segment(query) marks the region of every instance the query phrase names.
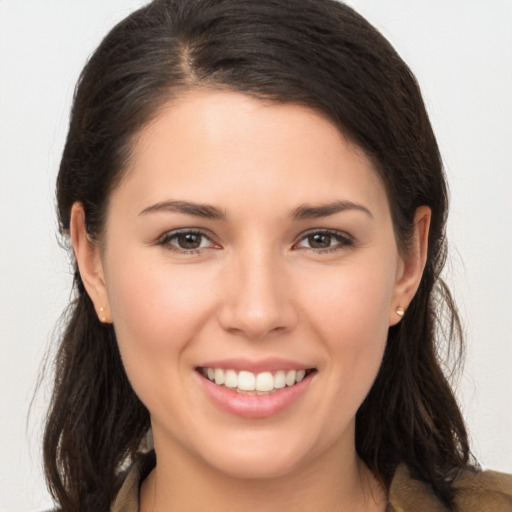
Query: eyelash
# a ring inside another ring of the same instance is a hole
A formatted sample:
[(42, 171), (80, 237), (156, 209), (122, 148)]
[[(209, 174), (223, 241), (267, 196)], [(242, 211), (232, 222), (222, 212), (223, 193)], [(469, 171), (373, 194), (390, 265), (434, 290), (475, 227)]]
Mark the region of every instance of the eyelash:
[[(303, 247), (303, 249), (316, 254), (321, 254), (333, 252), (352, 247), (355, 239), (346, 233), (341, 231), (325, 229), (314, 229), (300, 235), (299, 242), (294, 243), (293, 248), (300, 247), (300, 243), (315, 235), (322, 235), (334, 238), (338, 243), (332, 247), (322, 248)], [(212, 248), (220, 248), (213, 240), (210, 234), (201, 230), (197, 229), (184, 228), (179, 230), (172, 231), (165, 234), (157, 241), (157, 245), (162, 246), (171, 251), (180, 254), (192, 255), (197, 254), (206, 247), (199, 247), (195, 249), (188, 249), (180, 248), (170, 243), (180, 236), (189, 235), (195, 235), (208, 239), (215, 247)]]
[(304, 247), (308, 252), (312, 252), (316, 254), (321, 254), (333, 252), (352, 247), (354, 245), (354, 241), (353, 237), (346, 233), (338, 230), (320, 229), (314, 229), (302, 234), (299, 241), (293, 246), (295, 247), (306, 239), (315, 235), (324, 235), (333, 238), (338, 242), (334, 246), (321, 249), (309, 247)]
[(162, 246), (171, 251), (179, 254), (183, 254), (190, 255), (197, 254), (204, 248), (200, 247), (196, 249), (188, 249), (180, 248), (172, 244), (171, 241), (178, 238), (179, 236), (190, 235), (196, 235), (205, 238), (211, 242), (211, 243), (217, 245), (212, 240), (211, 235), (201, 230), (195, 229), (186, 228), (178, 230), (172, 231), (165, 234), (157, 241), (157, 245)]

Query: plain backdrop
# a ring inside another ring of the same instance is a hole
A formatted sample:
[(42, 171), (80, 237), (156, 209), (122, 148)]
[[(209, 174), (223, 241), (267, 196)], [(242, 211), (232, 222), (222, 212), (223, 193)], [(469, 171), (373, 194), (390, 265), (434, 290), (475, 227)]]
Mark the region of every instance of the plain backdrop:
[[(451, 254), (445, 277), (455, 290), (466, 328), (468, 345), (465, 370), (457, 388), (475, 452), (483, 466), (512, 472), (512, 55), (512, 0), (349, 0), (351, 4), (387, 35), (418, 78), (443, 155), (451, 189), (451, 213), (449, 231)], [(145, 1), (135, 0), (0, 0), (0, 431), (0, 512), (40, 511), (51, 504), (43, 482), (40, 453), (41, 419), (48, 397), (48, 384), (43, 384), (27, 418), (40, 364), (59, 316), (69, 298), (71, 278), (68, 256), (59, 246), (54, 211), (54, 183), (66, 132), (71, 97), (81, 66), (108, 30), (118, 21)]]

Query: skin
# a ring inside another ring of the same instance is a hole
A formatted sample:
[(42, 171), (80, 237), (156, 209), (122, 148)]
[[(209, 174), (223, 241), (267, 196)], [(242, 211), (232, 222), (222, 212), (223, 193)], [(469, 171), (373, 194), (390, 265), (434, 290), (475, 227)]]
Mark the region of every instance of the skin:
[[(85, 286), (101, 318), (114, 324), (124, 365), (133, 387), (150, 412), (158, 464), (141, 489), (141, 510), (278, 511), (385, 510), (386, 495), (357, 456), (354, 441), (355, 414), (376, 377), (385, 346), (388, 327), (401, 320), (395, 308), (407, 307), (418, 286), (425, 262), (430, 211), (425, 206), (417, 209), (413, 243), (407, 255), (401, 254), (396, 243), (385, 188), (368, 158), (321, 115), (300, 105), (263, 102), (236, 92), (192, 91), (164, 107), (152, 123), (144, 128), (136, 141), (126, 175), (110, 197), (102, 244), (94, 245), (85, 236), (83, 208), (77, 203), (72, 208), (71, 239)], [(317, 370), (300, 399), (281, 413), (264, 419), (242, 418), (219, 409), (204, 392), (196, 367), (207, 361), (236, 357), (258, 360), (266, 356), (292, 359)], [(225, 215), (224, 219), (203, 217), (153, 206), (170, 200), (212, 205)], [(299, 207), (323, 205), (343, 201), (359, 206), (310, 219), (292, 217)], [(196, 251), (181, 248), (173, 230), (193, 227), (205, 232)], [(313, 229), (328, 248), (319, 248), (310, 236)]]

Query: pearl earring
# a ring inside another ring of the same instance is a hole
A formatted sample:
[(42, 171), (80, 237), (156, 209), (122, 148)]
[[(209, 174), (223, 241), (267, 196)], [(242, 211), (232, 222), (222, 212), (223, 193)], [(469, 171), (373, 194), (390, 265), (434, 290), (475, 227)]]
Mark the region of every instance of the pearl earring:
[(396, 309), (396, 314), (401, 317), (403, 317), (405, 312), (404, 308), (400, 306), (399, 305)]
[(100, 314), (100, 318), (101, 322), (105, 323), (107, 321), (106, 317), (104, 313), (104, 307), (100, 307), (99, 310)]

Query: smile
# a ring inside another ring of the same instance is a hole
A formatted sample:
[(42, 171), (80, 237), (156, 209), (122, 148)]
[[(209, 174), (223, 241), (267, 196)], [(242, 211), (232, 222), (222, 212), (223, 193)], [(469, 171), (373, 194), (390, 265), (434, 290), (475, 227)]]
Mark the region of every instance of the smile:
[(200, 373), (211, 382), (223, 387), (228, 388), (241, 394), (254, 395), (268, 395), (287, 387), (291, 387), (303, 381), (314, 369), (283, 370), (273, 371), (265, 371), (257, 374), (249, 371), (237, 371), (233, 369), (211, 368), (199, 368)]

